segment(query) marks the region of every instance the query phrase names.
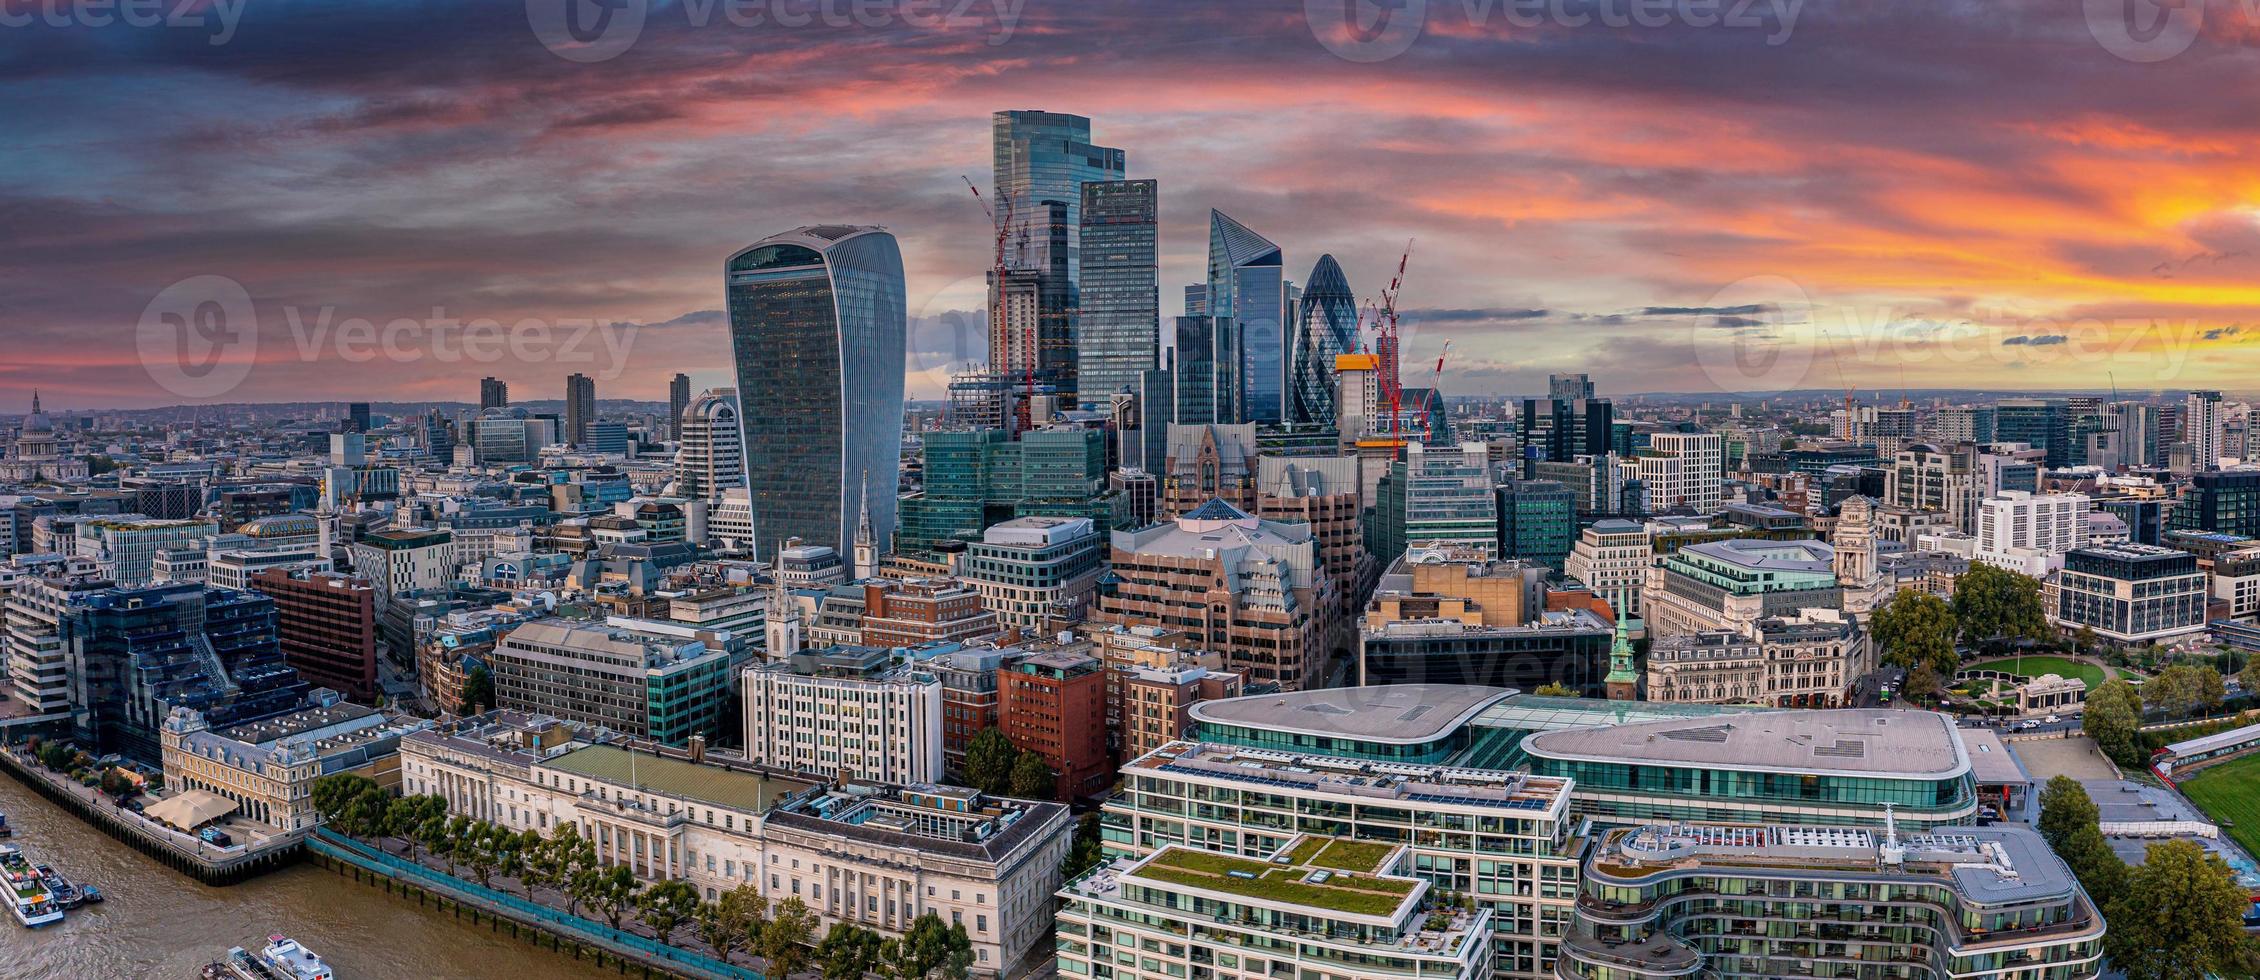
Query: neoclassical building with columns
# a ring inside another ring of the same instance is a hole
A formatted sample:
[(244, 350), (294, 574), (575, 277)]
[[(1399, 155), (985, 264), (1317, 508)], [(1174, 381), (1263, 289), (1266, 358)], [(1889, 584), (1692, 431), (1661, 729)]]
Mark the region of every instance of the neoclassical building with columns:
[(974, 945), (976, 975), (998, 975), (1051, 935), (1052, 898), (1074, 829), (1067, 809), (1059, 804), (995, 798), (957, 787), (849, 782), (835, 785), (703, 750), (662, 748), (544, 716), (500, 710), (409, 735), (402, 743), (402, 792), (445, 798), (450, 813), (547, 835), (566, 823), (594, 844), (603, 864), (629, 866), (640, 879), (688, 881), (710, 900), (742, 884), (755, 884), (770, 902), (798, 897), (822, 919), (898, 935), (926, 911), (965, 928)]

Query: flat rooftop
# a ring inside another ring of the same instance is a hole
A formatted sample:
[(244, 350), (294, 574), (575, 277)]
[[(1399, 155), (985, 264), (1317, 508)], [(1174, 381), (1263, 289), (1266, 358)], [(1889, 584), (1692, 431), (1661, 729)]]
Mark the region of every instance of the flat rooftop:
[(1962, 827), (1896, 837), (1905, 855), (1899, 864), (1886, 863), (1888, 836), (1863, 828), (1778, 826), (1757, 827), (1671, 824), (1617, 830), (1606, 834), (1588, 864), (1590, 870), (1619, 879), (1632, 879), (1669, 868), (1730, 867), (1804, 875), (1832, 871), (1882, 878), (1922, 878), (1950, 880), (1959, 894), (1982, 904), (2004, 904), (2070, 898), (2075, 892), (2069, 870), (2034, 830), (2022, 826)]
[(1255, 900), (1302, 906), (1338, 913), (1396, 919), (1401, 908), (1415, 900), (1415, 891), (1423, 883), (1417, 879), (1356, 873), (1295, 862), (1289, 854), (1285, 863), (1245, 858), (1171, 845), (1158, 850), (1150, 858), (1126, 872), (1124, 876), (1196, 888)]
[(1124, 773), (1139, 770), (1362, 799), (1380, 803), (1422, 802), (1523, 812), (1532, 818), (1566, 816), (1570, 781), (1518, 772), (1354, 760), (1326, 755), (1304, 755), (1207, 743), (1173, 742), (1123, 767)]
[(1731, 768), (1744, 771), (1880, 776), (1916, 779), (1946, 779), (1969, 772), (1972, 765), (1951, 721), (1936, 712), (1893, 709), (1802, 709), (1791, 711), (1763, 711), (1706, 719), (1643, 722), (1602, 728), (1560, 730), (1530, 735), (1522, 745), (1527, 753), (1554, 759)]
[(591, 745), (547, 761), (549, 768), (690, 800), (695, 800), (757, 813), (766, 811), (781, 798), (810, 788), (813, 783), (630, 751), (613, 745)]
[(1191, 718), (1198, 723), (1234, 725), (1266, 730), (1394, 744), (1411, 744), (1432, 741), (1463, 725), (1484, 708), (1514, 693), (1513, 689), (1470, 685), (1409, 684), (1342, 688), (1234, 698), (1198, 703), (1191, 708)]

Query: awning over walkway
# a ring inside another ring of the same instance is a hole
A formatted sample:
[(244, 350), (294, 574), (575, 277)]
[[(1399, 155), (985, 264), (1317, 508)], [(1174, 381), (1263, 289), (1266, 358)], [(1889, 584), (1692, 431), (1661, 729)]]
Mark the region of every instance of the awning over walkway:
[(193, 830), (233, 813), (236, 808), (235, 802), (219, 795), (192, 787), (145, 808), (144, 815), (149, 818), (183, 830)]

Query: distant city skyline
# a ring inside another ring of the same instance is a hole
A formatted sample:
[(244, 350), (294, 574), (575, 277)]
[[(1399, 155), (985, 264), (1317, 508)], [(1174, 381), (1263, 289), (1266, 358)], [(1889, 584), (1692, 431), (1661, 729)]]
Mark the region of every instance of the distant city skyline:
[[(1879, 14), (1811, 3), (1784, 44), (1747, 31), (1572, 29), (1446, 31), (1443, 14), (1404, 56), (1365, 66), (1336, 59), (1287, 4), (1275, 19), (1208, 5), (1029, 5), (1012, 39), (890, 34), (890, 29), (704, 30), (656, 17), (632, 50), (598, 65), (567, 63), (534, 41), (518, 8), (458, 11), (438, 36), (415, 8), (372, 3), (339, 10), (263, 9), (224, 47), (176, 32), (7, 31), (0, 54), (40, 97), (13, 100), (11, 119), (42, 138), (14, 149), (19, 181), (0, 197), (0, 324), (12, 347), (0, 371), (0, 406), (24, 404), (36, 383), (56, 406), (143, 407), (192, 402), (452, 398), (490, 374), (523, 393), (556, 391), (570, 372), (656, 400), (679, 370), (700, 390), (731, 384), (713, 263), (758, 236), (816, 220), (882, 224), (902, 240), (913, 329), (909, 392), (933, 398), (948, 368), (985, 357), (979, 314), (991, 235), (962, 178), (990, 186), (993, 112), (1027, 108), (1090, 116), (1100, 142), (1125, 151), (1128, 178), (1159, 180), (1163, 337), (1181, 284), (1205, 279), (1207, 210), (1222, 209), (1281, 245), (1294, 276), (1331, 253), (1365, 301), (1387, 281), (1406, 239), (1417, 241), (1404, 288), (1406, 365), (1418, 374), (1453, 340), (1441, 385), (1450, 394), (1541, 391), (1546, 374), (1590, 369), (1619, 392), (1718, 390), (1697, 354), (1778, 335), (1807, 348), (1801, 386), (1981, 383), (2006, 390), (2069, 386), (2240, 388), (2260, 341), (2260, 218), (2248, 156), (2260, 64), (2193, 53), (2153, 64), (2124, 61), (2098, 46), (2076, 5), (2035, 6), (2012, 20), (1954, 8)], [(240, 282), (259, 316), (257, 368), (227, 394), (186, 397), (153, 385), (127, 339), (150, 302), (175, 283), (206, 274)], [(593, 362), (340, 359), (337, 322), (446, 318), (640, 325), (620, 365), (592, 338)], [(1736, 301), (1753, 277), (1785, 277), (1824, 311), (1823, 323), (1769, 326), (1765, 300)], [(117, 99), (128, 66), (159, 94)]]

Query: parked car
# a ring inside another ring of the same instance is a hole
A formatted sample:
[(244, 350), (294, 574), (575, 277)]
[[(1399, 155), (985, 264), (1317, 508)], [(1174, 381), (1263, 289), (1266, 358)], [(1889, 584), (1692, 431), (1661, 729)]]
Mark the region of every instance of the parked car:
[(2048, 724), (2056, 724), (2060, 722), (2060, 717), (2055, 714), (2050, 714), (2043, 720)]

